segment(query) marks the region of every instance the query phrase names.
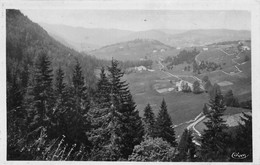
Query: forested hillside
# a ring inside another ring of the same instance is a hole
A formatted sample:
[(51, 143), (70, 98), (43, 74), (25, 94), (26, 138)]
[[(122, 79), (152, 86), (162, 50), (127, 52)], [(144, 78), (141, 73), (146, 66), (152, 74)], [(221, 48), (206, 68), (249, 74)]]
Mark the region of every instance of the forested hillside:
[[(35, 61), (36, 57), (44, 51), (51, 59), (53, 69), (56, 70), (59, 66), (65, 69), (66, 77), (66, 81), (71, 82), (72, 67), (75, 63), (76, 58), (79, 60), (83, 67), (84, 73), (87, 78), (88, 84), (93, 84), (93, 81), (95, 81), (95, 77), (93, 73), (94, 69), (100, 64), (100, 60), (96, 60), (96, 59), (90, 56), (83, 56), (79, 53), (61, 44), (48, 35), (48, 33), (41, 27), (37, 24), (32, 22), (19, 11), (17, 10), (7, 10), (6, 17), (6, 26), (7, 36), (6, 40), (7, 58), (7, 72), (11, 73), (16, 72), (12, 69), (17, 68), (17, 70), (23, 70), (22, 64), (28, 64), (28, 67), (32, 66)], [(16, 64), (14, 68), (12, 64)]]

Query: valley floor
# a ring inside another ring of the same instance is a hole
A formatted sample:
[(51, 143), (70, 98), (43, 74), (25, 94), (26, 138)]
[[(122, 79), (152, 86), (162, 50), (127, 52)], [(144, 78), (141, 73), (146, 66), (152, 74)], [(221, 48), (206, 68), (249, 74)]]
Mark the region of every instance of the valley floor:
[(157, 114), (162, 100), (164, 98), (167, 104), (169, 113), (175, 126), (175, 129), (177, 136), (180, 136), (185, 128), (191, 129), (199, 136), (201, 131), (198, 131), (196, 126), (204, 120), (205, 116), (201, 114), (203, 107), (204, 103), (209, 103), (209, 98), (207, 93), (196, 94), (190, 93), (176, 92), (175, 87), (175, 82), (182, 80), (189, 80), (193, 81), (197, 80), (201, 83), (202, 76), (208, 75), (212, 83), (220, 83), (224, 84), (222, 88), (226, 91), (227, 89), (231, 89), (238, 95), (246, 91), (246, 96), (250, 91), (251, 82), (243, 83), (238, 83), (242, 81), (247, 81), (247, 79), (241, 79), (241, 77), (222, 73), (221, 75), (217, 74), (219, 71), (209, 73), (196, 76), (191, 72), (184, 71), (180, 68), (176, 67), (172, 70), (167, 70), (165, 66), (161, 63), (161, 57), (157, 56), (154, 56), (153, 60), (158, 61), (153, 63), (153, 72), (147, 71), (143, 71), (129, 74), (124, 77), (128, 82), (135, 101), (137, 105), (137, 107), (142, 117), (145, 106), (149, 103), (151, 106), (155, 114)]

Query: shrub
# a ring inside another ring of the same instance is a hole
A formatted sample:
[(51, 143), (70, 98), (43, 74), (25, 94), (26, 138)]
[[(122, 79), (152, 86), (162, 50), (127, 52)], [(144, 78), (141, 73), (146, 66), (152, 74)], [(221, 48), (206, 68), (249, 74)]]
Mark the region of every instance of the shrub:
[(175, 148), (171, 147), (171, 145), (167, 142), (162, 140), (162, 138), (155, 138), (147, 137), (140, 145), (136, 145), (133, 151), (132, 155), (130, 155), (128, 160), (131, 161), (173, 161), (175, 157)]

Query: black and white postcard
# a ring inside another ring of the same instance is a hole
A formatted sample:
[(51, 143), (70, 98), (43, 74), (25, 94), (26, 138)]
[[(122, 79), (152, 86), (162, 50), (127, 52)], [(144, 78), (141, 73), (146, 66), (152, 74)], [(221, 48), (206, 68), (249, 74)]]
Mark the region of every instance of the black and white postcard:
[(6, 164), (19, 164), (52, 163), (92, 163), (152, 163), (165, 162), (177, 164), (181, 162), (201, 164), (230, 163), (256, 164), (260, 163), (259, 151), (260, 129), (258, 121), (260, 108), (259, 93), (260, 76), (259, 72), (260, 18), (260, 2), (252, 0), (182, 1), (175, 0), (157, 1), (125, 1), (121, 0), (75, 1), (31, 1), (1, 1), (1, 96), (1, 129), (0, 133), (1, 147), (1, 163)]

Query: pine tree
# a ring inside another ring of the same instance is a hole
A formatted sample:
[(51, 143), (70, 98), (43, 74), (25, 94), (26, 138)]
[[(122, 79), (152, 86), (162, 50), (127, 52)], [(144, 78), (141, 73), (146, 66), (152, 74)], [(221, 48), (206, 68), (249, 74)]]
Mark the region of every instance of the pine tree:
[(33, 105), (31, 115), (33, 121), (31, 127), (32, 125), (32, 129), (34, 129), (40, 126), (47, 126), (49, 123), (49, 117), (53, 112), (53, 107), (54, 101), (52, 83), (53, 74), (52, 73), (51, 63), (46, 53), (43, 53), (39, 55), (37, 60), (35, 64), (34, 81), (33, 88), (32, 86)]
[[(7, 83), (7, 111), (16, 110), (14, 109), (21, 108), (22, 103), (23, 99), (23, 97), (22, 88), (18, 81), (18, 76), (16, 72), (18, 71), (13, 71), (16, 73), (13, 73), (10, 79), (12, 80), (8, 82)], [(19, 114), (19, 111), (18, 112)]]
[(69, 101), (72, 107), (71, 108), (67, 113), (68, 117), (67, 119), (70, 124), (69, 123), (68, 130), (70, 139), (78, 144), (84, 143), (88, 148), (89, 143), (87, 134), (90, 130), (90, 120), (88, 114), (90, 103), (90, 99), (88, 95), (87, 89), (85, 85), (85, 79), (83, 75), (81, 66), (78, 60), (76, 60), (76, 63), (74, 67), (72, 79), (72, 88), (68, 89), (70, 99)]
[(76, 60), (76, 64), (73, 71), (73, 77), (72, 77), (74, 93), (75, 104), (76, 108), (75, 106), (76, 111), (82, 115), (86, 114), (89, 107), (89, 101), (87, 97), (87, 90), (85, 85), (84, 78), (82, 71), (82, 69), (78, 60)]
[(110, 84), (108, 79), (105, 73), (105, 70), (103, 66), (101, 69), (100, 78), (97, 84), (96, 99), (97, 104), (102, 108), (106, 107), (110, 107), (110, 92), (111, 94)]
[(144, 120), (145, 131), (146, 135), (153, 137), (154, 137), (154, 133), (155, 129), (154, 131), (155, 127), (154, 129), (155, 123), (155, 117), (151, 107), (149, 103), (148, 103), (144, 110), (144, 115), (143, 122)]
[(8, 160), (13, 159), (17, 159), (21, 154), (18, 149), (19, 143), (26, 134), (26, 127), (27, 127), (25, 122), (26, 116), (26, 112), (23, 107), (23, 90), (22, 86), (19, 82), (17, 71), (13, 71), (14, 73), (9, 75), (7, 82), (7, 112), (6, 110), (7, 116), (7, 158)]
[(194, 138), (191, 131), (189, 130), (188, 134), (187, 143), (188, 152), (187, 153), (187, 161), (194, 161), (195, 159), (196, 150), (196, 146), (193, 141), (193, 137)]
[(121, 80), (124, 74), (119, 67), (117, 60), (112, 60), (111, 66), (108, 67), (109, 75), (109, 82), (111, 91), (110, 96), (110, 107), (99, 108), (96, 110), (91, 111), (93, 115), (93, 119), (92, 124), (96, 123), (97, 128), (92, 131), (92, 136), (91, 138), (94, 144), (100, 144), (96, 148), (94, 154), (95, 154), (94, 159), (97, 160), (112, 160), (127, 159), (132, 152), (134, 146), (140, 143), (142, 139), (144, 133), (141, 119), (137, 110), (131, 94), (125, 81)]
[(99, 108), (98, 106), (91, 108), (89, 112), (92, 117), (92, 121), (91, 122), (92, 126), (93, 130), (92, 128), (90, 139), (94, 147), (92, 150), (91, 155), (91, 160), (106, 161), (110, 160), (115, 161), (119, 159), (122, 156), (120, 152), (118, 144), (118, 140), (120, 139), (116, 133), (116, 129), (118, 126), (118, 120), (122, 115), (116, 111), (114, 104), (113, 99), (111, 99), (111, 107), (107, 108)]
[(206, 102), (203, 107), (203, 114), (206, 115), (208, 114), (208, 108)]
[(175, 146), (177, 145), (175, 137), (175, 132), (173, 127), (172, 129), (172, 123), (171, 118), (168, 113), (167, 108), (167, 106), (165, 100), (163, 99), (160, 110), (156, 119), (156, 124), (155, 122), (156, 128), (156, 135), (157, 137), (161, 137), (164, 140), (168, 142), (173, 146)]
[(246, 159), (242, 160), (243, 161), (252, 161), (253, 156), (252, 145), (252, 115), (248, 114), (247, 114), (243, 112), (243, 116), (240, 117), (242, 122), (242, 124), (240, 121), (235, 142), (235, 148), (236, 152), (242, 153), (247, 155)]
[(226, 106), (229, 106), (238, 107), (239, 105), (238, 99), (235, 97), (234, 98), (233, 91), (232, 90), (228, 90), (226, 94), (224, 96), (224, 101)]
[(224, 103), (223, 105), (223, 101), (222, 96), (218, 95), (216, 95), (215, 99), (211, 99), (210, 102), (209, 107), (210, 105), (210, 110), (206, 116), (208, 119), (204, 124), (206, 125), (207, 129), (205, 129), (203, 134), (201, 138), (201, 143), (202, 143), (200, 152), (203, 161), (226, 161), (227, 158), (229, 158), (229, 154), (228, 156), (227, 153), (226, 149), (227, 145), (226, 143), (229, 139), (228, 135), (225, 131), (227, 128), (227, 124), (226, 126), (225, 122), (222, 117), (225, 110), (226, 109)]
[(64, 82), (64, 73), (60, 66), (56, 72), (56, 77), (54, 83), (54, 89), (55, 103), (53, 115), (51, 117), (51, 123), (52, 123), (50, 132), (48, 132), (49, 135), (54, 137), (56, 136), (58, 137), (62, 135), (66, 135), (67, 131), (66, 129), (67, 127), (66, 119), (68, 116), (67, 117), (66, 112), (68, 109), (68, 97), (66, 91), (66, 85)]
[(125, 159), (131, 154), (134, 147), (136, 145), (140, 143), (142, 139), (142, 137), (144, 133), (142, 122), (139, 113), (136, 109), (136, 106), (131, 94), (128, 88), (128, 86), (126, 82), (121, 80), (124, 74), (121, 70), (118, 65), (118, 61), (114, 60), (112, 60), (111, 67), (108, 68), (109, 72), (110, 72), (109, 76), (111, 85), (112, 92), (112, 96), (114, 101), (114, 104), (116, 111), (122, 115), (122, 117), (118, 118), (118, 129), (116, 132), (118, 136), (120, 139), (119, 143), (120, 149), (120, 153), (122, 153), (122, 157)]
[(201, 92), (200, 85), (199, 81), (195, 81), (193, 84), (193, 93), (197, 94)]
[(61, 99), (65, 98), (63, 97), (64, 93), (64, 90), (66, 86), (65, 87), (64, 78), (64, 73), (62, 69), (60, 68), (62, 67), (59, 67), (56, 72), (56, 80), (54, 86), (55, 84), (55, 94), (57, 98)]
[(194, 160), (194, 156), (196, 151), (196, 149), (195, 145), (192, 140), (193, 140), (192, 131), (191, 131), (187, 129), (185, 129), (181, 137), (180, 141), (178, 145), (178, 150), (179, 152), (178, 157), (179, 161), (192, 161)]

